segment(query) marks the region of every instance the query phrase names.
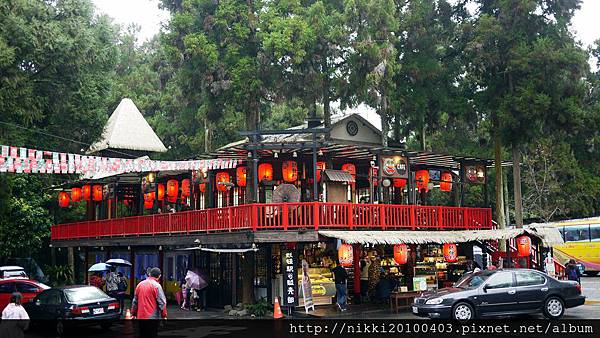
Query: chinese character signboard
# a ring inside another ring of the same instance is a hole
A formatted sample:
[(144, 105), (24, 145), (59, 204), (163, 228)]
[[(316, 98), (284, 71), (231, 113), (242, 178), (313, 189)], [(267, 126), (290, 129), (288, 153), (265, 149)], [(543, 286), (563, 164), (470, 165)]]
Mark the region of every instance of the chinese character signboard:
[(282, 304), (284, 306), (298, 306), (298, 292), (297, 263), (297, 258), (295, 250), (282, 250), (282, 257), (283, 289)]
[(408, 178), (407, 171), (407, 158), (400, 156), (382, 156), (381, 159), (382, 176), (384, 177), (403, 178)]

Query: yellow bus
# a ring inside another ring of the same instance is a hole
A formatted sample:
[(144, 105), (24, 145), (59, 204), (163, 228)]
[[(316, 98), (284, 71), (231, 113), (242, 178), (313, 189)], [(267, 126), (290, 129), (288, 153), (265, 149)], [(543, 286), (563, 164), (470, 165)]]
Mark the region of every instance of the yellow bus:
[(600, 271), (600, 217), (583, 219), (576, 219), (557, 222), (550, 224), (559, 228), (565, 243), (561, 245), (557, 245), (553, 247), (554, 258), (563, 265), (571, 259), (575, 259), (579, 263), (584, 266), (584, 273), (591, 276), (597, 275)]

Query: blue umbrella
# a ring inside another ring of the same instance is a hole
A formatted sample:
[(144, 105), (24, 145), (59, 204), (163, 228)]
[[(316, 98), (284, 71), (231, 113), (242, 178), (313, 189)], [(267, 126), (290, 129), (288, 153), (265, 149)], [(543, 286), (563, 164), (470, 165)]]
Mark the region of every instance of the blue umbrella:
[(93, 265), (88, 269), (88, 272), (100, 272), (108, 270), (111, 266), (110, 264), (102, 263), (97, 263)]

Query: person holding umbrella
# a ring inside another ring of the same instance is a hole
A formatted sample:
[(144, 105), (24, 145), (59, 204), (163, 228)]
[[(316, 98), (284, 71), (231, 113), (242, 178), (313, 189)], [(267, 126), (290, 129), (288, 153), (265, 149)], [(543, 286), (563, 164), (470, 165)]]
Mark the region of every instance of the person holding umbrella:
[(93, 265), (87, 271), (92, 273), (92, 274), (89, 279), (89, 284), (98, 288), (101, 289), (104, 287), (105, 282), (103, 278), (102, 277), (102, 273), (106, 271), (110, 268), (110, 265), (109, 265), (105, 263), (97, 263)]
[(110, 271), (106, 278), (106, 286), (107, 292), (110, 296), (115, 298), (119, 300), (121, 312), (123, 311), (124, 307), (124, 300), (128, 286), (127, 278), (123, 275), (122, 271), (117, 273), (115, 267), (129, 268), (133, 265), (129, 261), (119, 258), (113, 258), (106, 261), (106, 264), (111, 266)]

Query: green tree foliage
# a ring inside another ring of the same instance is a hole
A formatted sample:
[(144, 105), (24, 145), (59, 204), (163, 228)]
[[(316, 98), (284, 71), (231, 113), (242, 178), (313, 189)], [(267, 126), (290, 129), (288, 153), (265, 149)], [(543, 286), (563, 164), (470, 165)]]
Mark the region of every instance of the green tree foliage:
[(51, 204), (54, 200), (46, 188), (47, 183), (38, 177), (21, 176), (8, 178), (0, 175), (0, 183), (3, 193), (1, 202), (0, 217), (0, 257), (26, 257), (38, 251), (41, 247), (43, 239), (49, 235), (52, 218), (50, 214)]
[[(426, 133), (432, 134), (441, 128), (451, 127), (464, 121), (469, 121), (467, 114), (473, 115), (473, 110), (467, 105), (468, 92), (464, 90), (460, 76), (465, 72), (464, 61), (461, 57), (464, 46), (459, 29), (459, 23), (467, 17), (462, 4), (453, 6), (447, 1), (416, 0), (407, 2), (400, 25), (401, 33), (397, 43), (397, 49), (401, 51), (400, 56), (401, 67), (395, 79), (397, 86), (394, 109), (394, 132), (396, 139), (418, 135), (420, 149), (427, 150)], [(475, 117), (470, 121), (478, 121)], [(461, 128), (468, 127), (464, 123)], [(456, 121), (459, 117), (463, 121)]]
[[(107, 118), (109, 100), (118, 51), (116, 43), (118, 30), (106, 16), (93, 16), (93, 9), (89, 0), (38, 1), (26, 0), (0, 1), (0, 143), (34, 148), (78, 152), (98, 136)], [(65, 178), (53, 177), (33, 177), (0, 174), (0, 255), (26, 255), (37, 252), (41, 249), (42, 240), (49, 235), (49, 226), (53, 221), (52, 212), (56, 207), (56, 196), (47, 188)]]

